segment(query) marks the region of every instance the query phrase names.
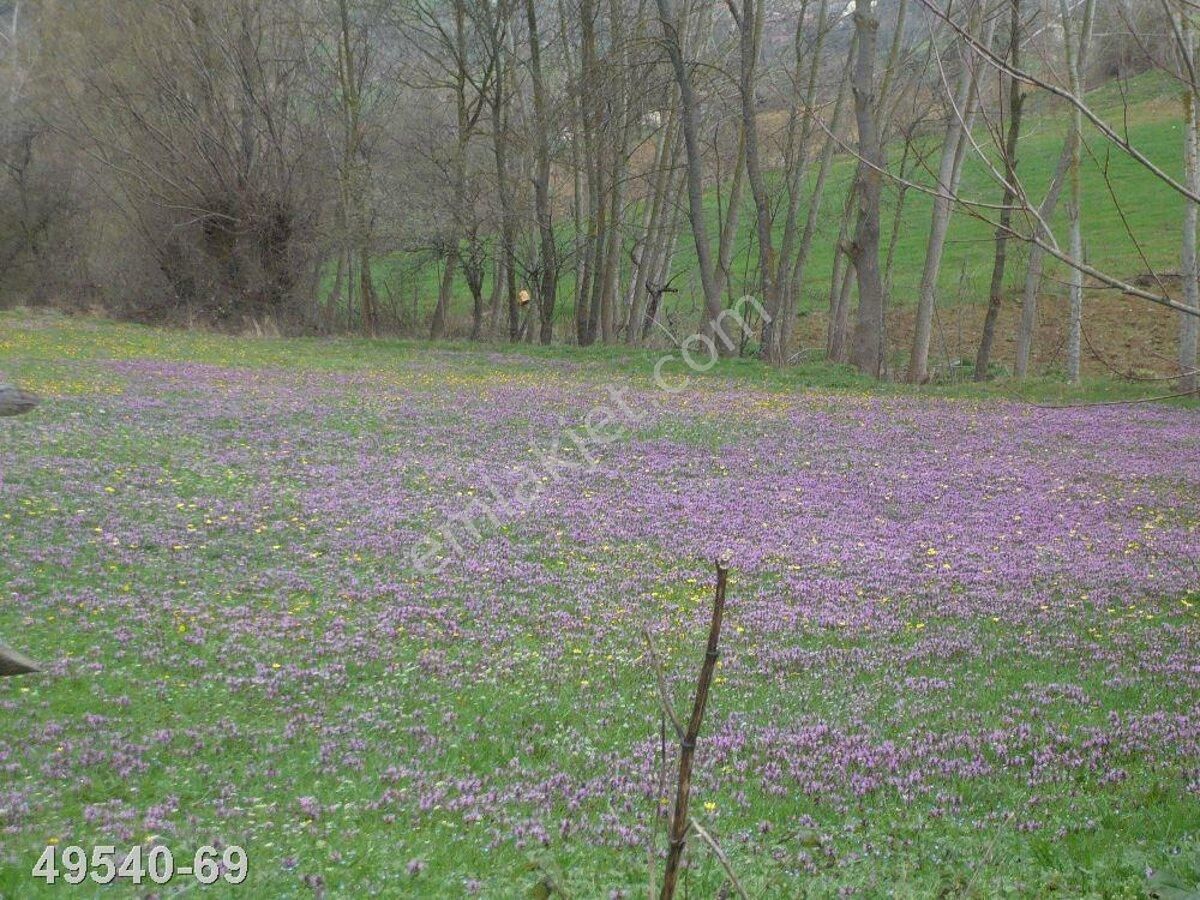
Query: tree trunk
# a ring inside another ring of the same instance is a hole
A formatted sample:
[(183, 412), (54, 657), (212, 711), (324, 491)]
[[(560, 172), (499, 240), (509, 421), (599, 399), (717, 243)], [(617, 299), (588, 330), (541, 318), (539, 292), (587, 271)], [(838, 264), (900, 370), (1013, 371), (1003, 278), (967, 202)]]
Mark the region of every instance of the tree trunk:
[[(682, 179), (672, 196), (670, 224), (665, 232), (661, 250), (657, 257), (656, 267), (651, 270), (651, 280), (658, 286), (666, 285), (671, 279), (671, 270), (678, 237), (682, 206), (680, 195), (683, 191)], [(654, 295), (652, 306), (647, 310), (642, 328), (642, 341), (644, 342), (650, 333), (661, 311), (659, 304), (661, 292)]]
[[(742, 198), (745, 182), (745, 155), (746, 151), (745, 134), (739, 123), (738, 138), (738, 146), (723, 218), (718, 239), (718, 251), (714, 278), (717, 294), (723, 295), (728, 285), (731, 274), (731, 260), (739, 227), (742, 208)], [(720, 178), (715, 191), (720, 206)]]
[(499, 329), (501, 304), (504, 294), (504, 286), (506, 282), (505, 266), (502, 258), (494, 260), (492, 268), (492, 285), (489, 298), (488, 327), (488, 338), (492, 340), (496, 339)]
[[(936, 185), (938, 193), (933, 199), (931, 222), (918, 299), (914, 335), (907, 375), (909, 383), (920, 384), (928, 380), (928, 359), (934, 309), (936, 304), (938, 279), (953, 206), (953, 199), (972, 116), (977, 84), (975, 69), (970, 62), (970, 50), (964, 42), (961, 72), (944, 138)], [(980, 11), (977, 6), (967, 27), (974, 32)], [(990, 45), (990, 26), (982, 42), (984, 46)]]
[(599, 302), (599, 293), (602, 289), (602, 251), (607, 227), (606, 214), (603, 155), (603, 136), (601, 132), (600, 81), (597, 70), (595, 26), (597, 12), (594, 0), (581, 0), (579, 7), (580, 35), (579, 61), (580, 85), (580, 119), (582, 134), (582, 166), (586, 179), (588, 201), (583, 264), (584, 275), (576, 315), (577, 340), (580, 346), (588, 346), (595, 340)]
[[(797, 238), (799, 206), (808, 163), (808, 148), (815, 117), (816, 92), (823, 44), (827, 28), (828, 0), (821, 0), (817, 18), (817, 39), (809, 57), (807, 81), (804, 94), (796, 96), (790, 109), (784, 164), (787, 203), (776, 269), (777, 281), (773, 306), (769, 304), (761, 327), (760, 352), (764, 360), (782, 366), (788, 362), (788, 343), (782, 340), (785, 320), (794, 316), (795, 303), (792, 288), (793, 256)], [(796, 85), (800, 84), (805, 62), (802, 36), (807, 18), (808, 0), (801, 0), (794, 40), (794, 77)]]
[[(827, 139), (823, 148), (817, 178), (809, 197), (808, 214), (797, 244), (799, 202), (807, 172), (810, 142), (815, 129), (818, 80), (821, 54), (829, 24), (827, 0), (821, 0), (818, 16), (818, 35), (811, 53), (812, 57), (803, 101), (804, 114), (799, 143), (791, 152), (793, 170), (788, 187), (789, 203), (777, 266), (777, 307), (768, 311), (772, 318), (763, 325), (763, 350), (765, 358), (784, 364), (788, 362), (797, 304), (805, 266), (822, 203), (824, 187), (832, 152), (831, 139)], [(838, 131), (848, 89), (856, 38), (852, 38), (829, 126), (832, 134)], [(796, 70), (798, 79), (803, 56), (797, 29)], [(801, 17), (806, 10), (802, 5)]]
[[(1180, 70), (1186, 84), (1182, 94), (1185, 130), (1184, 141), (1185, 175), (1187, 188), (1195, 193), (1200, 193), (1200, 163), (1197, 145), (1197, 86), (1195, 82), (1195, 45), (1190, 21), (1191, 9), (1184, 7), (1178, 18), (1182, 60)], [(1200, 273), (1197, 262), (1197, 220), (1200, 209), (1194, 201), (1185, 198), (1185, 209), (1181, 261), (1181, 274), (1184, 303), (1194, 309), (1200, 308)], [(1196, 316), (1186, 313), (1179, 313), (1179, 392), (1195, 391), (1197, 384), (1197, 352), (1198, 322)]]
[(620, 264), (622, 244), (623, 206), (625, 174), (624, 167), (624, 147), (614, 139), (610, 152), (611, 171), (609, 179), (609, 207), (608, 218), (609, 226), (604, 247), (604, 265), (602, 273), (600, 301), (597, 313), (601, 341), (609, 344), (614, 340), (617, 299), (619, 288)]
[(855, 268), (859, 291), (859, 304), (850, 359), (860, 371), (879, 378), (883, 356), (882, 337), (883, 296), (879, 262), (880, 213), (882, 156), (875, 117), (873, 88), (876, 47), (879, 23), (872, 13), (872, 0), (856, 0), (854, 18), (858, 42), (853, 91), (858, 133), (858, 152), (860, 157), (857, 180), (858, 217), (855, 236), (848, 252)]
[(534, 113), (535, 138), (534, 142), (535, 162), (534, 188), (535, 209), (540, 241), (539, 260), (538, 305), (540, 323), (539, 340), (544, 345), (550, 345), (553, 337), (553, 320), (556, 300), (559, 265), (551, 211), (550, 190), (551, 167), (549, 141), (549, 127), (542, 70), (540, 37), (536, 15), (537, 0), (525, 0), (528, 34)]
[(611, 343), (617, 338), (618, 319), (621, 314), (620, 302), (621, 262), (625, 236), (625, 191), (628, 178), (629, 144), (632, 126), (629, 83), (634, 64), (630, 54), (630, 42), (626, 35), (626, 20), (631, 17), (622, 0), (609, 0), (609, 24), (611, 32), (610, 63), (608, 80), (613, 96), (610, 101), (610, 120), (606, 135), (609, 143), (610, 229), (606, 246), (606, 256), (599, 317), (600, 334), (604, 343)]
[(627, 342), (635, 346), (640, 345), (647, 298), (647, 284), (655, 273), (665, 240), (666, 225), (670, 220), (671, 211), (667, 207), (668, 200), (675, 195), (671, 192), (675, 182), (673, 174), (678, 150), (678, 131), (675, 119), (671, 116), (661, 132), (655, 154), (655, 173), (651, 196), (647, 205), (639, 251), (632, 264), (628, 294), (628, 317), (625, 329)]
[[(1029, 248), (1029, 260), (1023, 289), (1021, 314), (1017, 337), (1014, 376), (1018, 378), (1026, 377), (1031, 353), (1033, 332), (1036, 322), (1037, 299), (1040, 289), (1046, 252), (1038, 243), (1030, 243)], [(1072, 156), (1072, 134), (1068, 133), (1046, 195), (1038, 208), (1038, 216), (1041, 221), (1048, 221), (1055, 212), (1066, 178)], [(1034, 229), (1043, 240), (1049, 239), (1049, 233), (1038, 222)]]
[(348, 0), (339, 0), (338, 74), (343, 134), (341, 184), (343, 239), (348, 245), (349, 271), (353, 273), (353, 256), (358, 255), (359, 292), (363, 332), (372, 338), (378, 334), (378, 309), (370, 256), (370, 231), (364, 187), (370, 178), (369, 166), (362, 151), (364, 135), (361, 120), (362, 74), (356, 61)]
[(470, 242), (470, 250), (463, 264), (464, 273), (472, 299), (472, 322), (471, 341), (479, 341), (482, 335), (484, 316), (483, 283), (483, 263), (477, 237), (472, 235)]
[(680, 94), (681, 119), (686, 153), (686, 170), (688, 201), (688, 211), (698, 262), (707, 318), (705, 333), (710, 336), (715, 331), (722, 308), (721, 296), (714, 270), (703, 201), (703, 162), (698, 130), (698, 110), (690, 73), (683, 59), (682, 41), (676, 19), (671, 9), (671, 0), (656, 0), (667, 50)]
[(847, 339), (849, 330), (849, 315), (852, 289), (855, 279), (855, 272), (853, 264), (845, 254), (840, 254), (840, 258), (846, 260), (846, 266), (840, 273), (840, 277), (833, 287), (836, 297), (832, 309), (827, 352), (830, 360), (837, 363), (846, 363), (848, 359)]
[[(1029, 260), (1023, 291), (1021, 316), (1018, 330), (1014, 374), (1018, 378), (1026, 378), (1032, 349), (1033, 333), (1036, 322), (1037, 300), (1040, 290), (1046, 252), (1038, 243), (1030, 243)], [(1040, 222), (1049, 222), (1055, 211), (1068, 175), (1072, 159), (1075, 155), (1075, 130), (1069, 127), (1058, 162), (1046, 194), (1038, 210), (1038, 221), (1035, 225), (1035, 233), (1045, 242), (1052, 237)], [(1080, 70), (1086, 70), (1089, 50), (1092, 18), (1086, 15), (1079, 38), (1077, 59)]]
[[(817, 177), (810, 197), (806, 221), (789, 280), (787, 293), (776, 340), (781, 348), (790, 348), (795, 319), (796, 304), (803, 288), (805, 269), (819, 221), (825, 187), (832, 164), (836, 142), (832, 136), (827, 136), (823, 149)], [(852, 40), (829, 128), (831, 134), (836, 134), (840, 125), (851, 83), (857, 35)], [(852, 206), (853, 187), (842, 212), (835, 260), (846, 237), (848, 220)], [(844, 349), (847, 320), (842, 323), (841, 342)], [(833, 327), (832, 315), (829, 328)]]
[[(760, 163), (757, 122), (756, 77), (763, 12), (762, 0), (743, 0), (739, 22), (740, 40), (740, 94), (743, 133), (745, 137), (745, 165), (756, 212), (756, 231), (759, 247), (759, 283), (769, 322), (778, 317), (779, 301), (776, 257), (772, 231), (772, 216), (768, 194)], [(768, 351), (768, 358), (778, 365), (779, 359)]]
[[(995, 254), (989, 290), (989, 299), (974, 369), (974, 381), (979, 382), (987, 380), (997, 319), (1003, 302), (1003, 283), (1006, 266), (1008, 233), (1012, 216), (1011, 208), (1016, 196), (1017, 145), (1019, 138), (1024, 97), (1019, 79), (1013, 75), (1009, 81), (1009, 123), (1006, 136), (1004, 161), (1006, 182), (1002, 195), (1002, 207), (995, 237)], [(1021, 0), (1011, 0), (1009, 58), (1014, 69), (1019, 69), (1022, 36)]]
[[(1080, 263), (1083, 259), (1081, 223), (1081, 192), (1080, 175), (1082, 132), (1082, 112), (1073, 106), (1071, 122), (1071, 158), (1068, 173), (1069, 188), (1068, 209), (1070, 257)], [(1071, 266), (1069, 276), (1069, 314), (1067, 348), (1067, 380), (1073, 384), (1080, 379), (1083, 290), (1083, 273), (1077, 266)], [(1059, 0), (1064, 36), (1064, 47), (1071, 92), (1077, 97), (1082, 97), (1082, 83), (1079, 55), (1073, 46), (1070, 11), (1067, 0)], [(1091, 30), (1091, 23), (1094, 11), (1094, 0), (1085, 0), (1080, 43), (1081, 48)]]
[(493, 157), (495, 166), (497, 195), (500, 207), (501, 227), (501, 250), (504, 260), (506, 277), (505, 282), (508, 318), (508, 335), (511, 342), (519, 341), (519, 311), (516, 282), (515, 261), (516, 224), (508, 161), (507, 108), (508, 97), (506, 93), (507, 73), (503, 50), (498, 41), (495, 48), (497, 69), (493, 76), (493, 85), (491, 105)]
[(369, 248), (365, 245), (359, 248), (359, 260), (360, 290), (364, 321), (364, 330), (369, 337), (378, 337), (378, 303), (373, 281), (371, 260)]
[(472, 114), (468, 106), (467, 96), (468, 74), (465, 68), (468, 62), (466, 26), (467, 13), (465, 0), (454, 0), (453, 5), (455, 57), (457, 61), (454, 79), (456, 123), (455, 146), (452, 162), (452, 202), (450, 232), (446, 244), (446, 262), (439, 288), (439, 294), (430, 329), (431, 339), (438, 340), (445, 336), (448, 311), (452, 296), (453, 282), (459, 260), (460, 242), (466, 216), (466, 156), (479, 108)]
[(323, 322), (326, 332), (332, 332), (335, 327), (338, 307), (341, 301), (342, 281), (346, 274), (346, 252), (340, 247), (337, 254), (337, 265), (332, 289), (325, 302), (323, 317)]
[(445, 336), (447, 313), (450, 301), (455, 272), (459, 259), (457, 235), (448, 251), (439, 286), (438, 300), (432, 318), (430, 330), (430, 336), (432, 340), (440, 340)]

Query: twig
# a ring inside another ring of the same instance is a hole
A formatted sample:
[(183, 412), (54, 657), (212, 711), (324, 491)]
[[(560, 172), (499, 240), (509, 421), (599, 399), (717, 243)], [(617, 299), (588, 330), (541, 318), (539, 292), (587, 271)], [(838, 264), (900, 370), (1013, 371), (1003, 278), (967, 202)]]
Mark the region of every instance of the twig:
[(709, 846), (725, 871), (738, 896), (744, 900), (748, 900), (748, 896), (735, 874), (728, 858), (717, 842), (701, 825), (693, 816), (690, 820), (690, 826)]
[(1200, 202), (1200, 196), (1173, 178), (1147, 158), (1144, 154), (1099, 117), (1080, 97), (1068, 90), (1043, 80), (1028, 72), (1010, 64), (976, 39), (959, 24), (953, 21), (948, 13), (936, 7), (931, 0), (919, 0), (931, 14), (945, 22), (977, 53), (986, 59), (995, 68), (1026, 83), (1047, 91), (1063, 99), (1073, 106), (1085, 117), (1110, 141), (1125, 152), (1167, 185), (1193, 202)]
[(693, 708), (686, 732), (680, 742), (680, 759), (676, 797), (672, 817), (667, 859), (660, 900), (673, 900), (678, 879), (680, 864), (689, 828), (688, 807), (696, 741), (702, 723), (714, 670), (719, 656), (719, 641), (725, 603), (728, 572), (728, 560), (720, 557), (715, 563), (717, 580), (706, 652), (699, 675)]
[[(1001, 835), (1001, 831), (998, 827), (987, 847), (983, 855), (972, 868), (971, 876), (963, 892), (964, 895), (968, 895), (976, 880), (983, 869), (990, 861)], [(1015, 818), (1015, 811), (1010, 810), (1001, 824), (1006, 825)]]
[(663, 817), (663, 805), (666, 788), (666, 716), (660, 713), (660, 743), (654, 801), (654, 822), (651, 829), (647, 849), (648, 881), (648, 900), (655, 900), (657, 892), (655, 888), (655, 880), (658, 822)]
[(1129, 371), (1122, 371), (1109, 361), (1092, 342), (1086, 329), (1081, 327), (1081, 334), (1093, 357), (1100, 362), (1114, 375), (1124, 380), (1137, 383), (1147, 383), (1169, 381), (1176, 381), (1184, 377), (1197, 374), (1197, 369), (1182, 370), (1176, 374), (1157, 376), (1138, 376)]
[(670, 720), (674, 728), (678, 740), (682, 742), (686, 733), (675, 711), (671, 700), (661, 659), (658, 655), (648, 628), (643, 628), (643, 636), (646, 643), (649, 655), (654, 666), (662, 711)]
[[(652, 836), (647, 845), (647, 873), (648, 881), (647, 896), (648, 900), (655, 900), (656, 893), (655, 888), (655, 843), (652, 830)], [(656, 810), (660, 802), (656, 800)]]
[[(839, 146), (859, 162), (887, 178), (906, 187), (962, 206), (970, 215), (994, 229), (1016, 239), (1036, 246), (1055, 259), (1074, 269), (1126, 294), (1187, 314), (1200, 317), (1200, 308), (1191, 307), (1165, 296), (1145, 290), (1106, 273), (1080, 260), (1076, 260), (1060, 249), (1048, 227), (1043, 233), (1048, 237), (1042, 238), (1037, 230), (1030, 234), (1023, 234), (1011, 225), (1005, 225), (983, 214), (982, 210), (1021, 211), (1036, 218), (1045, 227), (1039, 211), (1026, 201), (1024, 191), (1017, 195), (1023, 200), (1019, 206), (988, 203), (965, 198), (955, 192), (946, 194), (905, 179), (864, 157), (854, 148), (840, 140), (821, 123), (819, 123)], [(919, 0), (927, 5), (931, 0)]]
[(1103, 401), (1089, 403), (1067, 404), (1028, 404), (1036, 408), (1047, 409), (1066, 409), (1134, 405), (1184, 397), (1200, 394), (1200, 387), (1192, 390), (1143, 398), (1125, 400)]

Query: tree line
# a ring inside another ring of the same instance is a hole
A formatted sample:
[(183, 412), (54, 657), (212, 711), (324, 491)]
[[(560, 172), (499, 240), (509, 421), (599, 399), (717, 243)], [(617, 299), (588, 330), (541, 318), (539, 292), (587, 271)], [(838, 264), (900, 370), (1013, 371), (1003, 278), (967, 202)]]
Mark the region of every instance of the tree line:
[[(833, 248), (825, 355), (876, 376), (926, 382), (944, 251), (956, 216), (982, 218), (993, 232), (994, 259), (973, 371), (988, 378), (1015, 244), (1026, 247), (1014, 374), (1026, 375), (1048, 260), (1068, 273), (1067, 378), (1079, 378), (1084, 289), (1102, 285), (1177, 311), (1181, 388), (1195, 390), (1198, 293), (1195, 8), (1186, 0), (853, 0), (652, 0), (96, 0), (90, 3), (0, 1), (3, 97), (0, 143), (0, 294), (10, 300), (68, 303), (151, 321), (318, 332), (403, 333), (482, 340), (646, 344), (684, 327), (709, 331), (740, 290), (752, 290), (765, 311), (749, 351), (782, 366), (795, 356), (798, 304), (818, 241)], [(1170, 188), (1184, 208), (1177, 289), (1126, 282), (1083, 253), (1080, 175), (1085, 129)], [(1182, 154), (1174, 169), (1159, 165), (1087, 104), (1088, 84), (1154, 67), (1179, 83)], [(908, 364), (894, 367), (888, 316), (904, 203), (917, 193), (932, 198)], [(1048, 187), (1036, 194), (1023, 184), (1020, 157), (1027, 99), (1039, 93), (1067, 111), (1060, 156)], [(989, 192), (965, 195), (961, 175), (968, 159), (986, 169)], [(750, 232), (752, 272), (733, 272), (736, 244)], [(839, 160), (856, 172), (845, 189), (835, 191), (832, 173)], [(1060, 202), (1066, 207), (1066, 229), (1051, 227)]]

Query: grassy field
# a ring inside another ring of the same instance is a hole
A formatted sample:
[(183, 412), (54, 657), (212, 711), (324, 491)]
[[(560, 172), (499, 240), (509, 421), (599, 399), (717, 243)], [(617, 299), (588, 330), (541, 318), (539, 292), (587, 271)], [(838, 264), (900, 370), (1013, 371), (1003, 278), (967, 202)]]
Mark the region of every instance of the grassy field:
[[(244, 846), (251, 862), (247, 885), (213, 887), (214, 896), (645, 897), (649, 867), (660, 869), (657, 697), (639, 629), (654, 632), (682, 710), (700, 660), (715, 554), (731, 551), (734, 565), (722, 659), (699, 746), (694, 805), (752, 896), (1186, 897), (1200, 890), (1199, 423), (1194, 405), (1045, 410), (1024, 403), (1131, 397), (1150, 388), (1095, 381), (1073, 389), (1041, 381), (925, 391), (871, 387), (847, 370), (815, 365), (779, 373), (749, 361), (727, 361), (670, 396), (653, 384), (654, 354), (374, 342), (232, 338), (18, 313), (0, 315), (0, 370), (47, 398), (32, 416), (0, 422), (0, 637), (46, 663), (45, 674), (0, 680), (0, 896), (173, 894), (192, 885), (47, 888), (29, 874), (44, 845), (169, 846), (179, 862), (204, 844)], [(435, 575), (414, 567), (411, 550), (480, 502), (514, 495), (532, 472), (537, 503), (474, 519)], [(583, 448), (565, 439), (609, 394), (619, 390), (621, 428)], [(714, 858), (696, 846), (686, 875), (689, 897), (717, 896), (726, 878)]]
[[(1177, 271), (1183, 206), (1181, 198), (1133, 160), (1114, 150), (1093, 128), (1087, 132), (1082, 178), (1085, 252), (1089, 261), (1116, 276), (1131, 280), (1151, 268), (1160, 271)], [(1124, 82), (1108, 82), (1090, 93), (1088, 102), (1112, 125), (1126, 131), (1131, 142), (1169, 173), (1181, 172), (1182, 144), (1178, 98), (1173, 81), (1152, 72)], [(972, 306), (982, 319), (993, 258), (993, 227), (961, 211), (955, 217), (941, 272), (939, 304), (943, 307)], [(844, 195), (854, 176), (855, 161), (844, 154), (837, 159), (827, 187), (821, 225), (814, 243), (799, 304), (800, 316), (822, 322), (827, 307), (833, 252)], [(1052, 175), (1062, 146), (1067, 120), (1063, 106), (1036, 95), (1027, 104), (1025, 135), (1019, 146), (1019, 172), (1032, 197), (1040, 199)], [(892, 301), (901, 318), (915, 302), (924, 259), (932, 200), (927, 194), (907, 192), (895, 254)], [(427, 319), (437, 298), (438, 268), (403, 255), (378, 261), (376, 275), (408, 306), (415, 296), (420, 314)], [(680, 239), (675, 264), (682, 293), (667, 296), (668, 309), (678, 322), (691, 324), (701, 307), (694, 247), (686, 233)], [(730, 297), (754, 290), (754, 268), (757, 264), (753, 209), (747, 195), (731, 267)], [(963, 196), (998, 203), (1000, 192), (983, 163), (973, 154), (964, 166)], [(565, 337), (573, 320), (573, 279), (569, 270), (561, 283), (557, 319)], [(1018, 244), (1011, 255), (1007, 281), (1010, 292), (1017, 293), (1024, 275), (1025, 248)], [(886, 184), (883, 228), (885, 247), (891, 233), (897, 192), (895, 183)], [(469, 329), (470, 297), (462, 284), (452, 312), (461, 329)], [(1046, 294), (1062, 295), (1065, 270), (1055, 263), (1047, 266)], [(715, 191), (707, 195), (711, 234), (716, 232), (718, 197)], [(930, 135), (922, 149), (933, 152), (926, 165), (936, 168), (939, 135)], [(805, 343), (817, 341), (820, 325), (799, 331)], [(934, 179), (928, 171), (909, 172), (911, 178), (926, 185)], [(901, 148), (891, 147), (888, 161), (894, 170), (900, 165)], [(1052, 221), (1065, 230), (1065, 203)], [(989, 140), (981, 130), (976, 139), (986, 148)], [(897, 347), (897, 361), (906, 354), (907, 346)], [(774, 224), (779, 237), (784, 227), (781, 219)]]

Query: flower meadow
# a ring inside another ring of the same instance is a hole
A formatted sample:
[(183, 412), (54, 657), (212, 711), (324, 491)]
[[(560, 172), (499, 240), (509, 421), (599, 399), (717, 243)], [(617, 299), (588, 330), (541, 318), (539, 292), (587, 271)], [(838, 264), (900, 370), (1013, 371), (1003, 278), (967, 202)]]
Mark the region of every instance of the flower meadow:
[[(246, 885), (213, 890), (249, 896), (642, 897), (661, 850), (660, 711), (640, 629), (653, 632), (681, 711), (690, 701), (712, 597), (712, 558), (727, 551), (733, 561), (721, 661), (698, 746), (693, 806), (754, 896), (1172, 896), (1200, 885), (1200, 412), (1159, 405), (1051, 410), (1001, 401), (765, 385), (715, 374), (669, 397), (622, 360), (445, 348), (190, 337), (116, 326), (5, 318), (0, 367), (46, 399), (33, 415), (0, 423), (0, 637), (45, 663), (43, 674), (0, 680), (0, 895), (25, 898), (47, 890), (29, 874), (44, 845), (169, 845), (178, 859), (203, 844), (245, 847), (251, 871)], [(431, 574), (413, 565), (412, 548), (464, 513), (516, 489), (552, 447), (561, 465), (540, 470), (534, 504), (471, 518)], [(620, 436), (582, 449), (562, 439), (613, 387), (629, 410)], [(692, 846), (685, 881), (691, 896), (717, 896), (726, 876), (703, 846)], [(104, 893), (170, 896), (188, 882), (122, 887)]]

